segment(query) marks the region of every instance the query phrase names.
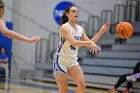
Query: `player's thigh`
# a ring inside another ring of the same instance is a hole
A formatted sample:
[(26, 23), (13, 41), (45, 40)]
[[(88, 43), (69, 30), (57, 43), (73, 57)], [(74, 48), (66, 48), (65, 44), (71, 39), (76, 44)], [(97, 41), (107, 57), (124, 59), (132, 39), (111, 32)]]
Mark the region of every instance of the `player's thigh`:
[(55, 78), (58, 86), (61, 87), (65, 87), (63, 86), (68, 87), (68, 85), (67, 74), (65, 73), (57, 73), (56, 75), (55, 73)]
[(68, 69), (68, 73), (69, 75), (76, 84), (79, 83), (85, 83), (85, 78), (82, 70), (80, 66), (78, 65), (76, 65)]

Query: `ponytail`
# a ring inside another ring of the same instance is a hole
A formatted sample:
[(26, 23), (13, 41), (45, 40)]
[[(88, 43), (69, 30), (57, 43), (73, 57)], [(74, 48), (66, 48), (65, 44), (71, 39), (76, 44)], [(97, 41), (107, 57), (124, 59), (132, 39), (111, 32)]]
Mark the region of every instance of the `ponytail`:
[(67, 22), (68, 22), (68, 17), (66, 15), (66, 10), (63, 14), (61, 21), (61, 24), (59, 25), (62, 25)]

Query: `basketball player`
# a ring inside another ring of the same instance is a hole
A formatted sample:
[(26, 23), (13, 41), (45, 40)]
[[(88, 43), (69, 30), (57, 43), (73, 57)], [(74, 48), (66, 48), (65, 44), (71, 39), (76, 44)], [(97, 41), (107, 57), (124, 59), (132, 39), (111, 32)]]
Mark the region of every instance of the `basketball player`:
[(103, 26), (97, 34), (97, 35), (90, 40), (86, 35), (84, 30), (83, 27), (80, 26), (76, 24), (76, 22), (78, 18), (78, 9), (74, 6), (69, 6), (65, 11), (62, 17), (60, 31), (59, 29), (60, 39), (59, 45), (56, 52), (54, 56), (53, 68), (57, 84), (59, 88), (59, 93), (68, 93), (68, 86), (67, 75), (69, 75), (76, 84), (77, 85), (76, 92), (77, 93), (84, 93), (86, 85), (85, 84), (85, 78), (82, 70), (77, 61), (78, 47), (83, 46), (88, 46), (86, 47), (90, 48), (90, 52), (93, 53), (97, 54), (97, 53), (102, 50), (94, 43), (100, 38), (101, 35), (109, 29), (110, 25), (111, 24), (107, 23), (104, 25)]
[(0, 32), (5, 36), (9, 38), (10, 38), (14, 39), (19, 40), (30, 43), (35, 42), (39, 42), (40, 41), (40, 37), (39, 36), (35, 36), (30, 38), (24, 36), (20, 34), (10, 30), (7, 28), (4, 20), (2, 20), (4, 13), (4, 6), (5, 6), (3, 1), (1, 0), (0, 1)]

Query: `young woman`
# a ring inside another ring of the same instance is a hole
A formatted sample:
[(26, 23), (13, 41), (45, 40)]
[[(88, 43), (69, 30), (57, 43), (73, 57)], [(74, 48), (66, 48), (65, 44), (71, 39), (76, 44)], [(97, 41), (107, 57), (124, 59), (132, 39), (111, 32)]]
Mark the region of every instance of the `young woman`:
[(1, 0), (0, 1), (0, 32), (5, 36), (9, 38), (15, 39), (30, 43), (37, 42), (41, 41), (40, 40), (40, 37), (38, 36), (34, 36), (30, 38), (24, 36), (20, 34), (13, 31), (11, 31), (7, 28), (4, 20), (2, 20), (4, 13), (4, 6), (5, 6), (3, 1)]
[(56, 52), (54, 56), (53, 68), (55, 75), (56, 81), (59, 88), (59, 93), (67, 93), (68, 91), (68, 86), (67, 75), (69, 75), (75, 83), (77, 86), (76, 93), (84, 93), (86, 85), (85, 84), (85, 78), (82, 70), (77, 61), (78, 47), (83, 46), (88, 46), (86, 47), (90, 48), (90, 52), (93, 53), (97, 54), (97, 53), (102, 50), (94, 43), (100, 38), (101, 35), (109, 29), (110, 25), (109, 23), (106, 23), (95, 36), (91, 40), (87, 37), (83, 28), (83, 27), (80, 26), (76, 24), (78, 16), (78, 9), (75, 7), (77, 6), (71, 6), (67, 8), (62, 17), (62, 21), (59, 33), (60, 35), (60, 40), (59, 45)]

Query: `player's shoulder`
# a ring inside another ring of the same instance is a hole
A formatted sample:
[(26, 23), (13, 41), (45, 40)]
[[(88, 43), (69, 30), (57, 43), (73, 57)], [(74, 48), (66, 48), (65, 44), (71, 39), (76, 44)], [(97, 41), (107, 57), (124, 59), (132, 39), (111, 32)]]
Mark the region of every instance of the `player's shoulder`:
[(60, 26), (60, 30), (64, 30), (68, 29), (67, 25), (65, 24), (64, 24)]

